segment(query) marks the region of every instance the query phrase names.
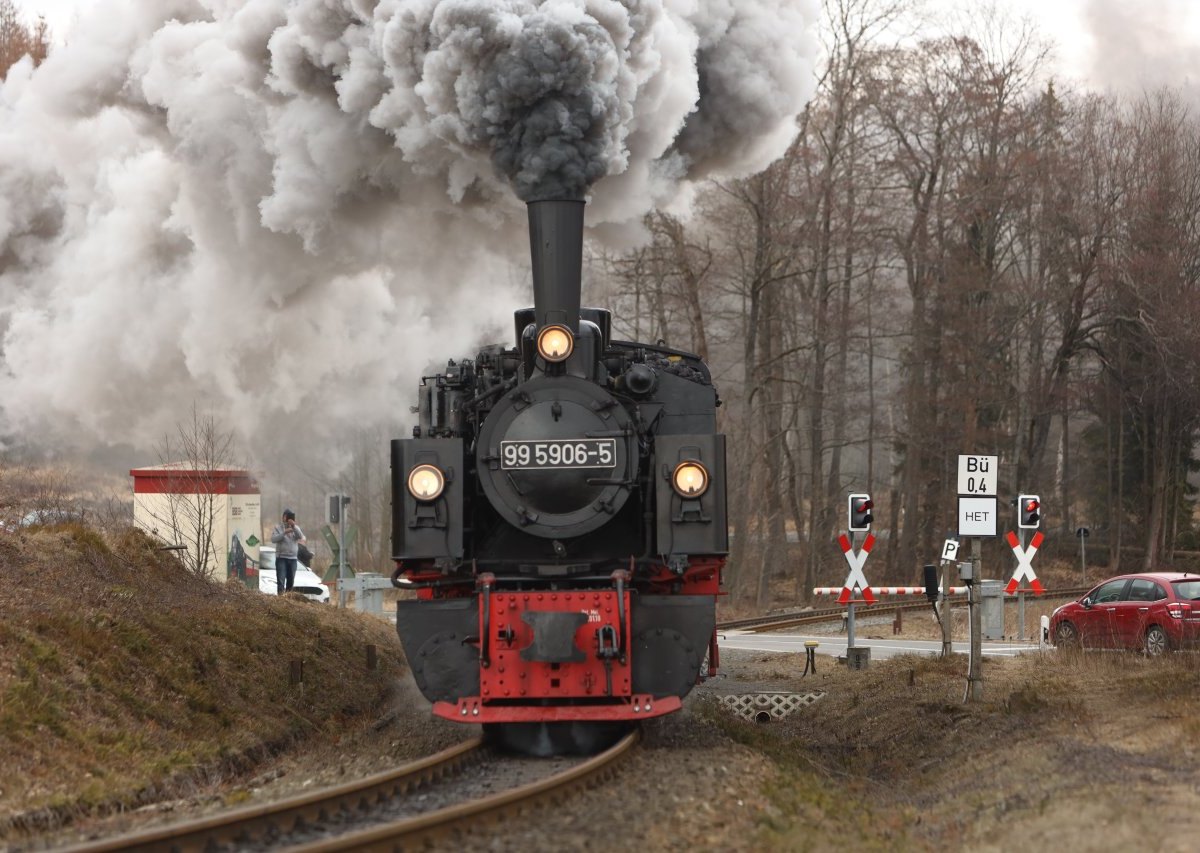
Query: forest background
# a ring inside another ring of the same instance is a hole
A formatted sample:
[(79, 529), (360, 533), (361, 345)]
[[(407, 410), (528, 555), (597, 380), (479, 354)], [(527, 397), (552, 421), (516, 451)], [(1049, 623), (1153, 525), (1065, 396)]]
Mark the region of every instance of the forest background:
[[(1115, 570), (1172, 564), (1199, 548), (1193, 477), (1200, 401), (1200, 127), (1185, 89), (1159, 88), (1121, 97), (1076, 90), (1048, 76), (1048, 47), (1029, 25), (981, 14), (968, 34), (907, 38), (909, 6), (884, 0), (828, 0), (821, 34), (826, 49), (819, 84), (787, 155), (750, 179), (706, 185), (686, 211), (657, 211), (645, 220), (650, 242), (630, 253), (590, 252), (584, 302), (612, 309), (618, 336), (690, 349), (709, 361), (722, 398), (721, 426), (728, 435), (733, 546), (727, 587), (743, 604), (765, 604), (770, 586), (789, 585), (802, 601), (814, 586), (839, 584), (845, 568), (834, 538), (845, 528), (846, 494), (868, 491), (875, 499), (873, 582), (912, 583), (955, 526), (956, 457), (963, 453), (999, 455), (1001, 507), (1021, 492), (1041, 495), (1047, 551), (1077, 555), (1076, 528), (1089, 527), (1088, 555)], [(286, 500), (307, 518), (320, 518), (323, 493), (340, 488), (354, 500), (354, 565), (386, 570), (389, 538), (388, 438), (382, 431), (364, 430), (350, 437), (354, 461), (337, 484), (300, 470), (263, 504), (265, 520)], [(24, 23), (9, 0), (0, 0), (0, 76), (25, 53), (40, 62), (53, 47), (46, 25)], [(43, 484), (12, 500), (62, 500)], [(20, 467), (21, 449), (9, 447), (7, 469)]]

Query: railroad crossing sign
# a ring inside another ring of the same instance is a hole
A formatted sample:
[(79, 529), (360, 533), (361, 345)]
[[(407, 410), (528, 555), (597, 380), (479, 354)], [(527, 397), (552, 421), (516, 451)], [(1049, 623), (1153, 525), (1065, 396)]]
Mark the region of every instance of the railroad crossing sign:
[(957, 553), (959, 546), (959, 542), (953, 539), (946, 539), (944, 543), (940, 559), (944, 562), (952, 562), (956, 560)]
[(848, 537), (843, 533), (839, 538), (839, 544), (850, 567), (850, 572), (844, 584), (838, 600), (838, 604), (845, 604), (851, 601), (856, 585), (860, 588), (864, 599), (868, 604), (875, 604), (875, 598), (863, 572), (863, 567), (875, 541), (875, 535), (868, 533), (861, 549), (856, 554)]
[(1016, 592), (1022, 579), (1027, 579), (1036, 595), (1043, 594), (1043, 586), (1037, 578), (1032, 566), (1032, 560), (1044, 538), (1041, 531), (1036, 531), (1028, 548), (1022, 549), (1019, 540), (1014, 532), (1008, 531), (1006, 539), (1018, 559), (1018, 567), (1005, 590), (1008, 595)]

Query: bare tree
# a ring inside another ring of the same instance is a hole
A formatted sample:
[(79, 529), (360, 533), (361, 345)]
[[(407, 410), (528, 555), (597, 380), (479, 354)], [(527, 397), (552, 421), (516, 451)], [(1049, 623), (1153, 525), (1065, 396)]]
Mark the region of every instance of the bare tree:
[(222, 429), (213, 415), (201, 413), (193, 404), (190, 420), (178, 422), (175, 436), (165, 435), (156, 452), (164, 475), (165, 492), (152, 502), (146, 502), (140, 525), (170, 545), (182, 546), (178, 554), (186, 569), (195, 574), (211, 577), (221, 577), (221, 567), (218, 555), (225, 553), (224, 542), (217, 539), (218, 513), (225, 511), (219, 482), (233, 467), (234, 434)]
[(809, 501), (806, 523), (808, 546), (801, 586), (802, 599), (807, 600), (820, 570), (836, 552), (830, 543), (839, 525), (839, 510), (850, 483), (865, 483), (868, 472), (849, 472), (844, 464), (844, 451), (849, 445), (863, 443), (850, 434), (850, 405), (861, 386), (869, 387), (871, 368), (868, 355), (859, 347), (857, 330), (865, 324), (864, 293), (877, 264), (877, 230), (863, 204), (873, 203), (879, 172), (871, 167), (867, 151), (883, 142), (869, 121), (868, 79), (875, 57), (874, 42), (903, 14), (905, 3), (839, 0), (826, 6), (828, 64), (819, 84), (820, 105), (809, 110), (798, 144), (804, 147), (802, 184), (796, 188), (804, 199), (806, 227), (799, 232), (796, 249), (805, 257), (798, 280), (797, 321), (803, 337), (794, 348), (807, 350), (805, 379)]
[(678, 297), (684, 306), (689, 328), (691, 341), (689, 349), (705, 360), (709, 360), (709, 348), (703, 303), (706, 280), (713, 263), (713, 254), (707, 241), (690, 240), (682, 222), (669, 214), (657, 212), (647, 216), (647, 222), (654, 239), (653, 245), (664, 255), (660, 263), (666, 275), (675, 285)]
[(878, 57), (869, 86), (878, 121), (892, 136), (891, 150), (884, 155), (899, 184), (892, 222), (892, 237), (911, 303), (907, 349), (900, 354), (904, 380), (902, 395), (904, 419), (897, 441), (902, 455), (900, 529), (888, 551), (888, 575), (896, 578), (904, 573), (903, 567), (920, 565), (920, 542), (928, 537), (932, 522), (928, 493), (931, 483), (941, 480), (940, 461), (946, 441), (939, 428), (941, 416), (937, 399), (943, 360), (938, 293), (946, 274), (947, 198), (951, 191), (950, 169), (962, 136), (962, 92), (954, 76), (959, 51), (951, 39), (921, 44), (915, 52), (891, 51)]
[(26, 26), (22, 21), (12, 0), (0, 0), (0, 80), (4, 77), (13, 65), (28, 55), (36, 65), (45, 60), (50, 50), (50, 35), (48, 26), (44, 18), (40, 18), (32, 27)]
[[(793, 258), (788, 249), (790, 219), (788, 186), (793, 159), (788, 156), (757, 176), (722, 187), (726, 202), (720, 208), (729, 242), (729, 281), (744, 304), (741, 333), (743, 377), (739, 434), (744, 440), (736, 444), (742, 480), (732, 485), (735, 537), (736, 594), (753, 599), (760, 606), (765, 600), (770, 572), (786, 567), (785, 503), (782, 490), (784, 461), (786, 387), (783, 336), (784, 288), (792, 273)], [(752, 536), (762, 547), (750, 548)]]
[(1160, 565), (1178, 534), (1181, 514), (1190, 526), (1191, 513), (1184, 503), (1186, 476), (1200, 426), (1200, 370), (1197, 366), (1200, 343), (1200, 183), (1200, 128), (1175, 92), (1161, 91), (1149, 94), (1133, 107), (1129, 127), (1132, 137), (1121, 181), (1122, 216), (1108, 292), (1110, 319), (1101, 347), (1110, 380), (1119, 388), (1123, 458), (1118, 469), (1120, 500), (1116, 512), (1135, 518), (1143, 536), (1142, 565), (1146, 570)]
[(833, 0), (825, 5), (826, 67), (788, 153), (756, 176), (715, 185), (686, 222), (656, 212), (647, 220), (648, 246), (610, 261), (620, 287), (613, 305), (638, 337), (688, 336), (723, 377), (721, 423), (730, 435), (731, 577), (735, 597), (761, 605), (789, 571), (798, 599), (842, 569), (829, 542), (849, 490), (881, 491), (876, 523), (889, 533), (886, 579), (903, 583), (934, 551), (934, 536), (953, 525), (955, 456), (966, 451), (1000, 454), (1001, 492), (1032, 491), (1048, 496), (1046, 526), (1066, 530), (1083, 514), (1114, 531), (1116, 557), (1124, 528), (1144, 529), (1143, 563), (1151, 566), (1196, 531), (1188, 479), (1200, 426), (1200, 340), (1200, 146), (1197, 122), (1164, 93), (1127, 107), (1109, 98), (1060, 91), (1042, 80), (1045, 48), (1034, 32), (984, 9), (974, 16), (972, 37), (956, 33), (906, 46), (884, 47), (879, 34), (909, 12), (890, 0)]

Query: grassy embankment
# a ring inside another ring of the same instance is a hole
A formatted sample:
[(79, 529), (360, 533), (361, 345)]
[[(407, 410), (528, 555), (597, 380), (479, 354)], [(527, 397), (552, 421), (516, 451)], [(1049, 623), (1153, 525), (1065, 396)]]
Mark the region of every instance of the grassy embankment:
[[(252, 770), (258, 762), (302, 738), (331, 738), (356, 718), (380, 711), (405, 667), (393, 629), (374, 618), (311, 603), (298, 595), (265, 596), (236, 584), (218, 584), (186, 573), (171, 554), (158, 551), (151, 540), (131, 528), (107, 535), (78, 524), (0, 534), (0, 837), (62, 824), (78, 814), (128, 808), (190, 791), (198, 785)], [(303, 684), (291, 685), (290, 661), (303, 660)], [(378, 668), (368, 672), (366, 645), (378, 647)]]
[(1006, 659), (984, 658), (984, 701), (964, 703), (966, 658), (907, 657), (875, 662), (864, 672), (823, 665), (818, 676), (801, 679), (794, 657), (762, 656), (763, 676), (798, 690), (825, 690), (828, 695), (804, 711), (769, 726), (743, 722), (711, 708), (708, 712), (728, 734), (772, 757), (779, 771), (768, 793), (774, 807), (757, 843), (766, 850), (893, 849), (1132, 849), (1146, 843), (1164, 850), (1194, 849), (1200, 799), (1200, 655), (1182, 652), (1151, 660), (1136, 652), (1049, 652)]

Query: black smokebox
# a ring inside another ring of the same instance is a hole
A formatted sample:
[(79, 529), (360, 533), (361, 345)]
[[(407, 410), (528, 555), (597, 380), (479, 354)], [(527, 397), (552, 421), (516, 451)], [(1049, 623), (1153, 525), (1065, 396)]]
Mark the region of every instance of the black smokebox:
[(553, 324), (563, 325), (577, 333), (579, 328), (584, 211), (585, 202), (581, 200), (546, 200), (529, 202), (527, 206), (528, 214), (534, 293), (534, 312), (538, 328)]

